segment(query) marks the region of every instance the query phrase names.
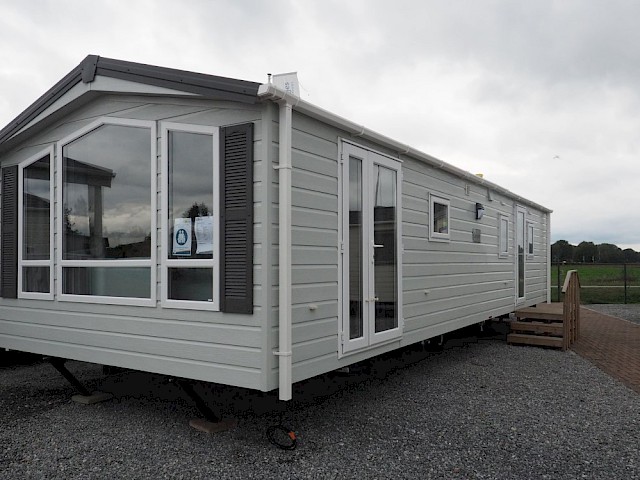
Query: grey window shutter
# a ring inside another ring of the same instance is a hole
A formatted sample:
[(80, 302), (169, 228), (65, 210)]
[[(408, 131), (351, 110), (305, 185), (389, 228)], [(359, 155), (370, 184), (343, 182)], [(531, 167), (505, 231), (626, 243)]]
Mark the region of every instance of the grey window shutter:
[(221, 311), (233, 313), (253, 313), (253, 123), (220, 128), (220, 211), (221, 217), (220, 222), (221, 234), (220, 295)]
[(2, 271), (1, 276), (1, 295), (6, 298), (17, 298), (18, 248), (18, 166), (10, 166), (2, 169), (2, 193), (1, 236), (1, 267)]

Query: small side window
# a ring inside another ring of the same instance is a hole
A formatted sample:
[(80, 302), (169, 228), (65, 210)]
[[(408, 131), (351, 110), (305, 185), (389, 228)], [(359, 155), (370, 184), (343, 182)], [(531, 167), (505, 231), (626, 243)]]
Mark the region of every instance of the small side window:
[(504, 215), (500, 215), (499, 220), (499, 257), (504, 258), (508, 256), (508, 250), (509, 224), (508, 217)]
[(53, 270), (52, 227), (53, 217), (52, 204), (53, 192), (52, 167), (53, 149), (49, 148), (44, 152), (21, 163), (19, 167), (19, 203), (18, 214), (19, 228), (18, 237), (19, 241), (18, 294), (19, 298), (52, 299)]
[(447, 199), (433, 195), (430, 195), (430, 232), (429, 236), (431, 241), (450, 241), (450, 201)]
[(527, 225), (527, 256), (529, 257), (533, 257), (534, 255), (534, 227), (533, 223), (528, 222)]

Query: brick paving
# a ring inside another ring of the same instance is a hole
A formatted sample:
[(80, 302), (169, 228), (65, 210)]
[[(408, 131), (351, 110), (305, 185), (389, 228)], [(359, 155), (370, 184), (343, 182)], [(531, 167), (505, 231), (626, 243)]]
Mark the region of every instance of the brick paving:
[(580, 335), (578, 340), (572, 345), (571, 349), (594, 364), (602, 370), (621, 381), (633, 390), (640, 394), (640, 325), (635, 323), (582, 307), (581, 314)]

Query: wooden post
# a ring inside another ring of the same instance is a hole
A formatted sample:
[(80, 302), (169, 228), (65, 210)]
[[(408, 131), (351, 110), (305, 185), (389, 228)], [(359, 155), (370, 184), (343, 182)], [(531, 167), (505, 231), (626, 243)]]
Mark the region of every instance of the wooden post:
[(580, 284), (577, 270), (572, 270), (567, 272), (562, 291), (565, 294), (563, 304), (563, 350), (565, 350), (578, 339), (579, 334), (580, 314)]

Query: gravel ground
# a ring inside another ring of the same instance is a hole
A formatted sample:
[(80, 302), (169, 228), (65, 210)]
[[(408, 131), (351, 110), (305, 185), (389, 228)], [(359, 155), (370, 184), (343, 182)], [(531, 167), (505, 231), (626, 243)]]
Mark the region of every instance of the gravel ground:
[[(216, 385), (195, 385), (222, 414), (238, 419), (238, 428), (211, 436), (191, 429), (187, 422), (198, 414), (188, 397), (164, 376), (127, 371), (105, 376), (100, 366), (70, 361), (67, 366), (91, 388), (112, 393), (115, 399), (88, 407), (69, 400), (74, 391), (50, 365), (41, 363), (0, 366), (0, 479), (183, 478), (224, 478), (384, 479), (388, 478), (499, 479), (640, 479), (640, 396), (572, 352), (506, 345), (501, 334), (478, 339), (465, 337), (449, 340), (441, 353), (407, 351), (373, 362), (369, 372), (321, 376), (294, 386), (294, 399), (283, 410), (275, 395)], [(266, 441), (265, 429), (281, 421), (294, 427), (299, 439), (297, 450), (281, 451)]]
[(635, 323), (640, 324), (640, 304), (590, 304), (583, 307), (585, 307), (599, 312), (604, 314), (613, 316), (627, 320)]

